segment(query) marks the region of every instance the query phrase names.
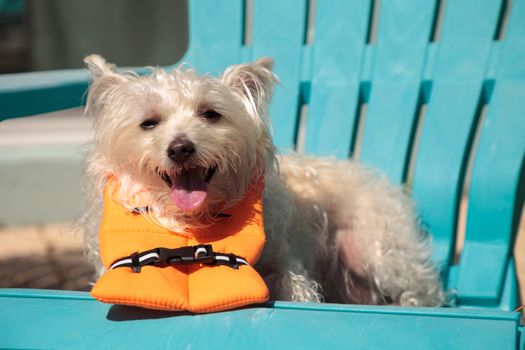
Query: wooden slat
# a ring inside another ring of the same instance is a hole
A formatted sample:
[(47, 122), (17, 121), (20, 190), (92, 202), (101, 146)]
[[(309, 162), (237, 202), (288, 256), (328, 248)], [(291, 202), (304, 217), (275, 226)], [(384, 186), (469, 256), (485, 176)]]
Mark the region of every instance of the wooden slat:
[(426, 53), (436, 7), (434, 1), (428, 1), (423, 7), (418, 0), (412, 1), (385, 1), (381, 3), (378, 36), (371, 92), (362, 146), (361, 160), (382, 170), (395, 182), (399, 183), (403, 181), (405, 166), (411, 140), (411, 133), (418, 107), (421, 80)]
[[(512, 12), (502, 54), (499, 73), (487, 115), (482, 127), (478, 150), (475, 160), (471, 184), (466, 237), (459, 268), (458, 283), (457, 287), (460, 299), (464, 303), (472, 303), (493, 304), (498, 302), (502, 288), (513, 245), (514, 236), (517, 226), (513, 226), (516, 214), (514, 205), (521, 205), (516, 198), (525, 155), (525, 109), (523, 104), (525, 100), (525, 0), (518, 0), (513, 3)], [(506, 305), (508, 309), (516, 305)]]
[(218, 74), (230, 64), (241, 62), (242, 43), (244, 31), (244, 0), (225, 0), (220, 2), (220, 4), (213, 0), (189, 0), (189, 17), (190, 29), (188, 50), (182, 61), (187, 61), (201, 73), (209, 73)]
[(292, 0), (288, 1), (276, 0), (254, 0), (253, 7), (253, 59), (265, 56), (273, 57), (275, 61), (275, 72), (281, 80), (281, 85), (276, 87), (274, 98), (270, 108), (270, 113), (274, 127), (274, 143), (283, 151), (294, 148), (294, 144), (299, 106), (299, 101), (302, 55), (305, 32), (307, 0)]
[(458, 206), (458, 201), (461, 193), (465, 160), (469, 150), (468, 145), (478, 112), (483, 81), (493, 36), (496, 28), (501, 1), (487, 0), (457, 0), (447, 2), (446, 6), (442, 33), (437, 55), (432, 91), (422, 131), (420, 145), (417, 156), (414, 174), (413, 194), (425, 222), (433, 235), (434, 243), (434, 259), (445, 267), (451, 264), (454, 245)]
[(6, 119), (25, 116), (74, 107), (80, 106), (88, 86), (89, 78), (88, 72), (82, 68), (75, 70), (66, 70), (48, 71), (0, 75), (0, 122)]
[(271, 349), (398, 349), (409, 350), (430, 349), (463, 350), (467, 349), (486, 350), (515, 350), (518, 339), (519, 314), (499, 311), (444, 308), (416, 308), (383, 306), (272, 302), (230, 311), (204, 314), (195, 314), (150, 310), (120, 305), (109, 305), (95, 301), (85, 292), (0, 289), (0, 349), (162, 349), (248, 349), (252, 350)]
[(341, 158), (348, 158), (352, 141), (352, 137), (359, 97), (360, 74), (370, 12), (370, 2), (360, 0), (346, 1), (342, 0), (338, 1), (318, 0), (317, 7), (312, 64), (311, 91), (307, 127), (305, 151), (312, 154), (323, 155), (334, 155)]

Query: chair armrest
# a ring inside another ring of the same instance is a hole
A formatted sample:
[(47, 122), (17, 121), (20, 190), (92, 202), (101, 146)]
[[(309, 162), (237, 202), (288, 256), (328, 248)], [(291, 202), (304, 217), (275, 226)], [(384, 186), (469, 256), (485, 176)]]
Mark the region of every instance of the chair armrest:
[[(70, 70), (62, 70), (9, 74), (0, 75), (0, 122), (7, 119), (38, 114), (44, 113), (81, 106), (85, 101), (90, 78), (88, 71), (85, 69), (72, 69)], [(146, 74), (152, 70), (147, 68), (123, 67), (119, 71), (133, 71), (140, 75)]]
[(52, 111), (80, 106), (89, 82), (89, 77), (88, 72), (84, 69), (77, 69), (73, 70), (62, 70), (0, 75), (0, 121), (11, 118), (44, 113)]

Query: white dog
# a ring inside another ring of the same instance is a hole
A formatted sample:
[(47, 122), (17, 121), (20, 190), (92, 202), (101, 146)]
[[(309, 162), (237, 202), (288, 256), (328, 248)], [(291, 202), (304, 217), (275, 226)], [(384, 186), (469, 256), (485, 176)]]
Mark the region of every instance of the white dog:
[(313, 158), (297, 154), (276, 156), (270, 133), (270, 122), (267, 110), (277, 78), (272, 72), (272, 60), (267, 58), (252, 63), (231, 66), (220, 77), (200, 76), (190, 69), (179, 68), (169, 72), (157, 70), (146, 76), (119, 72), (99, 56), (91, 55), (85, 61), (93, 79), (88, 98), (88, 111), (95, 116), (96, 141), (88, 160), (88, 175), (96, 185), (92, 190), (91, 209), (85, 214), (88, 251), (93, 260), (98, 261), (98, 224), (104, 180), (109, 173), (120, 179), (118, 201), (130, 209), (137, 207), (137, 197), (149, 210), (145, 215), (159, 225), (173, 231), (184, 232), (211, 220), (221, 220), (213, 215), (237, 204), (253, 184), (264, 179), (264, 221), (267, 243), (256, 268), (268, 285), (272, 299), (294, 301), (433, 306), (442, 305), (444, 297), (437, 270), (430, 260), (430, 246), (418, 227), (411, 201), (401, 190), (392, 186), (384, 177), (351, 161)]

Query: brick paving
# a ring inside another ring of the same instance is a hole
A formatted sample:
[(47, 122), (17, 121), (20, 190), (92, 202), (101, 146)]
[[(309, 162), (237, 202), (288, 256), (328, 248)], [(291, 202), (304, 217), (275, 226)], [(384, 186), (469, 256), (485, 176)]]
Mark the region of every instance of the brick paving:
[(82, 250), (82, 239), (73, 232), (70, 224), (57, 224), (59, 225), (31, 226), (0, 230), (0, 247), (2, 247), (3, 253), (0, 258), (0, 288), (10, 287), (17, 288), (35, 288), (73, 290), (89, 290), (94, 271), (85, 259)]

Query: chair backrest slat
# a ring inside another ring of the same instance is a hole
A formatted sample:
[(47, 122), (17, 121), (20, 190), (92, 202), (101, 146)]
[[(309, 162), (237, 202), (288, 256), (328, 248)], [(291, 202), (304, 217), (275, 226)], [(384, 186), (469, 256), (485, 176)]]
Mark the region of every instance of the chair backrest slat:
[(272, 56), (276, 62), (275, 71), (281, 81), (281, 85), (276, 87), (274, 98), (270, 110), (274, 127), (274, 142), (282, 150), (293, 149), (297, 124), (299, 106), (300, 84), (302, 69), (302, 55), (305, 37), (307, 5), (307, 0), (293, 0), (289, 1), (275, 0), (253, 1), (253, 37), (252, 48), (253, 58), (258, 58), (262, 56)]
[(514, 208), (521, 208), (523, 203), (524, 188), (519, 189), (520, 174), (523, 179), (525, 146), (525, 114), (524, 110), (525, 90), (525, 0), (517, 0), (512, 3), (511, 13), (495, 86), (488, 108), (487, 114), (482, 126), (478, 150), (475, 160), (470, 191), (466, 237), (459, 267), (457, 286), (460, 300), (464, 303), (493, 304), (498, 302), (508, 268), (508, 263), (520, 215)]
[(422, 75), (436, 7), (434, 1), (430, 1), (419, 7), (420, 1), (414, 1), (384, 1), (381, 5), (378, 31), (371, 86), (372, 86), (362, 144), (361, 160), (382, 170), (394, 181), (399, 183), (403, 181), (410, 151), (411, 142), (421, 98), (422, 80)]
[(310, 154), (325, 155), (334, 155), (340, 158), (348, 158), (353, 140), (353, 132), (359, 101), (360, 73), (363, 63), (363, 58), (366, 41), (371, 5), (369, 1), (356, 0), (350, 1), (323, 1), (319, 0), (316, 9), (314, 44), (312, 50), (312, 65), (310, 81), (311, 87), (310, 91), (305, 143), (305, 151)]
[(188, 50), (182, 61), (187, 61), (201, 73), (208, 73), (217, 74), (233, 63), (240, 63), (242, 56), (242, 46), (244, 34), (244, 0), (229, 0), (221, 1), (220, 5), (214, 0), (189, 1), (189, 12), (190, 34)]
[(501, 6), (501, 1), (487, 0), (457, 0), (447, 2), (435, 66), (431, 92), (423, 125), (413, 178), (413, 195), (424, 220), (431, 229), (435, 247), (434, 259), (445, 267), (452, 265), (454, 252), (458, 207), (463, 185), (463, 177), (468, 159), (469, 147), (480, 111), (484, 77)]

